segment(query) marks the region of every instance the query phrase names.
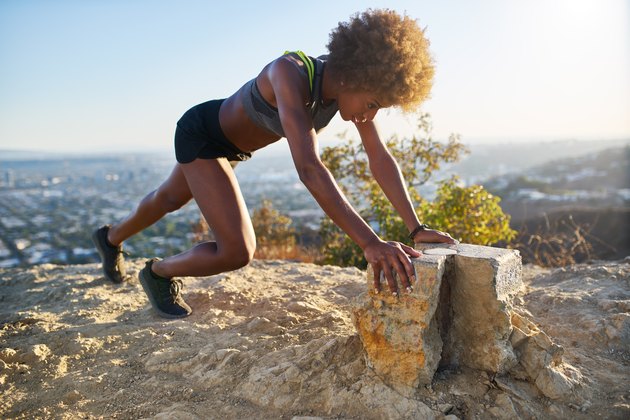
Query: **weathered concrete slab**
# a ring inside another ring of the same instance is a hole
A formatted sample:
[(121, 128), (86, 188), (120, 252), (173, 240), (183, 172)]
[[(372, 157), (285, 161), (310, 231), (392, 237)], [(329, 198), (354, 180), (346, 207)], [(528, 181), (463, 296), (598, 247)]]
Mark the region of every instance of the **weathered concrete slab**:
[(356, 300), (353, 310), (353, 319), (367, 354), (368, 363), (385, 382), (402, 393), (409, 394), (419, 385), (429, 383), (439, 365), (459, 365), (496, 373), (505, 373), (518, 363), (510, 339), (512, 331), (511, 318), (511, 301), (521, 286), (521, 260), (518, 251), (505, 249), (465, 244), (452, 245), (434, 244), (416, 244), (416, 249), (431, 251), (412, 261), (417, 274), (413, 293), (407, 294), (396, 277), (401, 296), (392, 296), (382, 278), (381, 294), (374, 294), (372, 268), (368, 267), (367, 278), (368, 292), (363, 294)]
[(439, 292), (444, 271), (446, 258), (442, 256), (428, 256), (412, 260), (416, 273), (416, 279), (411, 293), (406, 293), (399, 282), (400, 297), (392, 296), (383, 277), (380, 294), (375, 294), (373, 286), (373, 272), (370, 266), (367, 273), (368, 291), (357, 298), (353, 310), (353, 319), (366, 352), (369, 366), (390, 386), (408, 397), (421, 384), (430, 383), (439, 363), (442, 346), (435, 314), (438, 303)]
[[(448, 306), (449, 310), (441, 309), (440, 313), (443, 317), (440, 321), (444, 350), (441, 365), (460, 365), (496, 373), (505, 373), (517, 363), (509, 338), (512, 331), (511, 318), (512, 300), (522, 285), (521, 279), (522, 265), (519, 252), (515, 250), (466, 244), (447, 246), (458, 252), (447, 260), (446, 280), (449, 296), (442, 296), (439, 304)], [(444, 247), (436, 244), (417, 244), (416, 248), (420, 251)]]

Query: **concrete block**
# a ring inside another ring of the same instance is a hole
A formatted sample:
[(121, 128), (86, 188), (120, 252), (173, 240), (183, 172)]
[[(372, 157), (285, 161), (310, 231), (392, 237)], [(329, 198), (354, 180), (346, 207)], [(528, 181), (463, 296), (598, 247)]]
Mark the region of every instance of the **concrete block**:
[(370, 266), (367, 274), (368, 292), (361, 295), (356, 299), (352, 310), (353, 320), (366, 352), (368, 364), (383, 381), (403, 395), (410, 396), (419, 385), (430, 383), (439, 363), (442, 346), (435, 314), (438, 303), (439, 293), (445, 267), (446, 258), (442, 256), (427, 256), (412, 260), (416, 273), (416, 279), (411, 293), (405, 292), (396, 275), (400, 293), (398, 297), (392, 296), (383, 277), (381, 277), (381, 293), (375, 294), (373, 286), (373, 272)]
[[(509, 339), (512, 331), (511, 318), (512, 300), (522, 285), (521, 277), (522, 265), (519, 251), (513, 250), (466, 244), (448, 246), (458, 252), (447, 259), (443, 292), (440, 301), (440, 325), (444, 348), (441, 365), (465, 366), (495, 373), (505, 373), (518, 363)], [(435, 244), (417, 244), (417, 249), (427, 251), (441, 247)]]
[(509, 339), (513, 329), (510, 320), (512, 299), (521, 287), (521, 260), (518, 251), (505, 249), (465, 244), (452, 245), (434, 244), (416, 244), (416, 249), (427, 252), (412, 261), (416, 272), (416, 281), (412, 294), (407, 294), (396, 277), (401, 296), (392, 297), (384, 280), (379, 294), (374, 293), (372, 268), (368, 267), (367, 278), (368, 292), (358, 297), (353, 306), (353, 320), (365, 349), (369, 365), (388, 384), (405, 395), (411, 394), (418, 385), (430, 383), (438, 365), (459, 365), (496, 373), (505, 373), (518, 362)]

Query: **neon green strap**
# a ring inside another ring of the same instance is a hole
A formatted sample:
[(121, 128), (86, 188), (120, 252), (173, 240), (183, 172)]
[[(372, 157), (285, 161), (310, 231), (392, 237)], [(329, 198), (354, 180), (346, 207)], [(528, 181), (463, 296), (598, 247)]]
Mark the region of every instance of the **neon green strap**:
[(305, 65), (306, 66), (309, 82), (309, 86), (311, 94), (313, 90), (314, 70), (314, 65), (312, 61), (305, 53), (300, 50), (295, 51), (285, 51), (284, 55), (294, 53), (298, 55)]

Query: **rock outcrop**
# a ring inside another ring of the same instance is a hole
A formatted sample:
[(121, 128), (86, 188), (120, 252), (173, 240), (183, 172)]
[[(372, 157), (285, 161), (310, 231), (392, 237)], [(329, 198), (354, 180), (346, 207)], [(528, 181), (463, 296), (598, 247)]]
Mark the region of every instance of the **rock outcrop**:
[[(403, 395), (368, 368), (362, 343), (351, 318), (353, 300), (366, 290), (365, 273), (357, 269), (277, 261), (256, 261), (237, 271), (204, 278), (184, 278), (184, 296), (195, 312), (184, 320), (169, 321), (156, 317), (136, 279), (116, 286), (103, 279), (100, 264), (69, 266), (48, 265), (0, 270), (0, 418), (153, 418), (157, 419), (260, 418), (304, 419), (309, 418), (412, 419), (525, 418), (589, 420), (595, 418), (629, 418), (630, 338), (626, 321), (630, 307), (630, 259), (617, 262), (596, 262), (552, 270), (533, 266), (523, 266), (523, 286), (512, 303), (510, 344), (518, 363), (503, 375), (454, 364), (440, 365), (430, 384), (416, 387), (414, 395)], [(438, 298), (433, 317), (424, 317), (440, 331), (443, 301)], [(448, 258), (433, 256), (434, 261), (444, 260), (440, 297), (450, 275)], [(426, 294), (439, 271), (428, 271), (420, 276)], [(144, 264), (143, 260), (128, 261), (128, 272), (135, 275)], [(575, 383), (567, 397), (563, 383)], [(426, 354), (439, 352), (423, 344)]]
[[(404, 395), (413, 395), (419, 385), (430, 384), (438, 367), (464, 367), (487, 372), (493, 375), (511, 374), (534, 383), (545, 396), (555, 399), (568, 396), (580, 379), (580, 372), (562, 362), (562, 348), (526, 318), (514, 312), (512, 301), (521, 288), (521, 261), (519, 251), (463, 244), (445, 246), (440, 244), (416, 244), (426, 254), (412, 261), (417, 274), (413, 293), (401, 293), (399, 298), (386, 291), (374, 294), (371, 267), (367, 275), (368, 290), (356, 300), (353, 310), (353, 320), (365, 349), (368, 364), (385, 382)], [(402, 286), (396, 277), (400, 291)]]
[(421, 384), (430, 383), (437, 368), (442, 350), (442, 344), (437, 323), (436, 310), (445, 267), (445, 256), (428, 256), (423, 259), (413, 260), (417, 280), (411, 293), (403, 293), (397, 298), (387, 291), (376, 294), (373, 285), (373, 272), (370, 267), (367, 274), (368, 282), (368, 291), (363, 299), (363, 303), (353, 309), (353, 319), (368, 356), (368, 363), (385, 382), (404, 395), (412, 395), (414, 390)]
[[(498, 248), (461, 244), (454, 247), (458, 254), (448, 257), (444, 293), (440, 300), (442, 319), (440, 323), (442, 327), (441, 335), (444, 342), (445, 351), (441, 361), (442, 365), (465, 366), (494, 373), (505, 373), (516, 364), (516, 359), (509, 341), (511, 330), (510, 315), (512, 300), (522, 285), (521, 280), (522, 265), (518, 251)], [(424, 250), (430, 250), (438, 247), (424, 245)]]
[(531, 381), (546, 396), (552, 399), (557, 399), (570, 396), (575, 386), (581, 383), (582, 375), (578, 370), (563, 362), (562, 357), (564, 349), (560, 346), (552, 342), (550, 338), (531, 321), (518, 313), (512, 312), (513, 331), (510, 337), (510, 342), (514, 349), (518, 359), (518, 365), (513, 367), (510, 372), (514, 377)]

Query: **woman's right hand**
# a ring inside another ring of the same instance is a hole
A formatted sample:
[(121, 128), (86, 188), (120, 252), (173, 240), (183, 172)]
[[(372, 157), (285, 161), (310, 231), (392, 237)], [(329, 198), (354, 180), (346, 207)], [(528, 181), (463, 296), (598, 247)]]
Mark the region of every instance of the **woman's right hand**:
[(410, 260), (410, 256), (414, 258), (419, 257), (421, 253), (406, 245), (398, 242), (387, 242), (377, 239), (364, 248), (364, 254), (367, 261), (372, 267), (374, 275), (373, 281), (375, 292), (379, 294), (380, 288), (381, 271), (384, 274), (390, 290), (393, 295), (397, 295), (399, 291), (393, 273), (397, 273), (403, 287), (409, 292), (413, 289), (411, 286), (415, 281), (415, 271), (413, 265)]

